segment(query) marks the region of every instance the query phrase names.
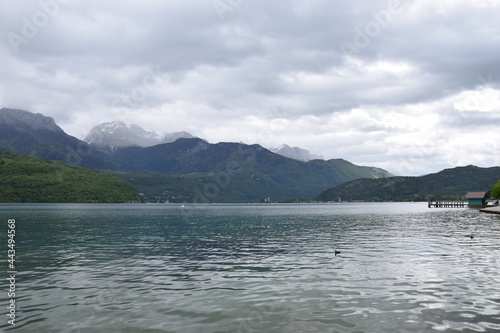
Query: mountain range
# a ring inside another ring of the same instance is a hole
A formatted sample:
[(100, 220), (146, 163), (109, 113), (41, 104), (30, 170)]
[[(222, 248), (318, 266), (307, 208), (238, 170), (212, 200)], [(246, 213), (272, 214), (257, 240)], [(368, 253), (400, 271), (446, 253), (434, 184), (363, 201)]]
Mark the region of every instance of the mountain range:
[[(91, 129), (90, 133), (85, 137), (84, 142), (103, 148), (111, 148), (132, 146), (147, 147), (165, 143), (171, 143), (180, 138), (196, 138), (193, 135), (184, 131), (165, 134), (160, 134), (154, 131), (147, 130), (137, 125), (124, 123), (119, 121), (113, 121), (100, 124)], [(277, 148), (270, 148), (269, 150), (277, 154), (301, 161), (309, 161), (315, 159), (324, 159), (324, 156), (311, 154), (308, 150), (297, 147), (291, 147), (284, 144)]]
[[(237, 143), (224, 143), (212, 144), (200, 139), (179, 139), (173, 143), (144, 148), (136, 147), (124, 147), (116, 149), (111, 156), (119, 170), (134, 174), (157, 174), (181, 177), (186, 181), (196, 181), (196, 185), (192, 187), (192, 193), (202, 201), (252, 201), (268, 197), (274, 200), (283, 200), (300, 197), (309, 199), (331, 184), (339, 184), (345, 181), (357, 178), (389, 177), (389, 172), (377, 168), (358, 166), (340, 159), (326, 161), (318, 160), (303, 162), (278, 155), (258, 145), (248, 145)], [(136, 176), (130, 182), (141, 191), (138, 181), (142, 177)]]
[[(142, 138), (149, 135), (151, 141), (142, 143), (144, 148), (135, 141), (132, 146), (125, 146), (130, 140), (107, 141), (86, 137), (91, 144), (68, 135), (51, 118), (21, 110), (2, 108), (0, 112), (0, 151), (11, 152), (54, 160), (60, 160), (73, 165), (83, 166), (95, 171), (113, 174), (126, 180), (142, 192), (147, 200), (153, 201), (157, 200), (211, 202), (257, 201), (269, 197), (273, 200), (283, 200), (300, 197), (307, 199), (331, 187), (353, 179), (388, 177), (392, 175), (383, 169), (355, 165), (342, 159), (328, 160), (315, 160), (304, 162), (278, 155), (258, 145), (249, 145), (238, 143), (222, 143), (212, 144), (198, 138), (179, 138), (173, 142), (146, 146), (157, 140), (166, 140), (167, 136), (159, 137), (152, 133), (142, 132), (140, 128), (124, 125), (105, 127), (108, 132), (113, 128), (120, 129), (122, 134), (130, 130)], [(113, 146), (113, 150), (107, 149), (106, 145)]]

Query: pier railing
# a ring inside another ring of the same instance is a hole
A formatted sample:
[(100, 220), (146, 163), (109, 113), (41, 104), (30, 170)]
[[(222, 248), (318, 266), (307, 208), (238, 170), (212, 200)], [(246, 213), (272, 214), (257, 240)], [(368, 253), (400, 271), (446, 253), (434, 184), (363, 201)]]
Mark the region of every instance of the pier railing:
[(453, 200), (449, 201), (443, 200), (434, 199), (430, 199), (428, 202), (428, 207), (431, 208), (431, 207), (438, 208), (463, 208), (468, 207), (468, 202), (461, 200)]

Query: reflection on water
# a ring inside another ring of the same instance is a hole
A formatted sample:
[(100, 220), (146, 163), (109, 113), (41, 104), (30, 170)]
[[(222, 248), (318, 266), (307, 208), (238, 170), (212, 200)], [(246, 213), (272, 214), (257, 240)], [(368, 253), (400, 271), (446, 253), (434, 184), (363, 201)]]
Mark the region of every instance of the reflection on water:
[[(386, 203), (381, 204), (283, 205), (206, 205), (181, 207), (176, 205), (0, 205), (1, 219), (16, 218), (18, 226), (17, 242), (18, 278), (17, 287), (18, 323), (12, 331), (27, 332), (371, 332), (500, 332), (500, 231), (500, 220), (497, 216), (467, 209), (429, 209), (422, 203)], [(2, 309), (1, 330), (12, 330)], [(0, 234), (6, 243), (6, 228)], [(2, 297), (2, 305), (9, 301)], [(336, 256), (334, 250), (343, 252)]]

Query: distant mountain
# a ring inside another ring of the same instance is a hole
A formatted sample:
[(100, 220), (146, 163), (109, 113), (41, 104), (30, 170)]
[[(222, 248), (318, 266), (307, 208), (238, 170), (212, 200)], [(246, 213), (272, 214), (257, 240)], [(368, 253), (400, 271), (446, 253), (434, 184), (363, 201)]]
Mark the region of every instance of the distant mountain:
[[(84, 140), (87, 143), (100, 147), (106, 148), (111, 147), (111, 148), (132, 146), (149, 147), (160, 144), (173, 142), (180, 138), (196, 138), (191, 134), (184, 131), (166, 134), (160, 134), (154, 131), (146, 130), (138, 125), (128, 124), (118, 121), (113, 121), (100, 124), (92, 128)], [(311, 154), (308, 150), (297, 147), (292, 147), (284, 144), (279, 147), (268, 149), (271, 151), (282, 156), (302, 161), (308, 161), (316, 159), (324, 159), (323, 155), (317, 155)]]
[(159, 144), (173, 142), (180, 138), (194, 138), (194, 136), (186, 132), (179, 132), (161, 135), (153, 131), (146, 130), (139, 126), (116, 121), (114, 122), (108, 122), (95, 126), (86, 137), (84, 141), (90, 144), (102, 147), (117, 147), (134, 146), (147, 147)]
[(113, 168), (106, 154), (95, 149), (91, 149), (87, 144), (74, 137), (67, 134), (56, 124), (52, 118), (39, 114), (34, 114), (27, 111), (15, 109), (2, 108), (0, 111), (0, 152), (14, 152), (30, 156), (63, 161), (69, 164), (75, 165), (79, 165), (93, 169), (108, 169)]
[[(328, 188), (356, 178), (374, 178), (391, 176), (387, 171), (377, 168), (358, 166), (340, 159), (327, 161), (315, 160), (304, 162), (284, 157), (274, 153), (258, 145), (249, 145), (234, 143), (224, 143), (212, 144), (197, 138), (180, 138), (173, 142), (160, 144), (148, 147), (130, 146), (116, 146), (112, 149), (95, 144), (89, 144), (68, 135), (56, 125), (52, 118), (20, 110), (2, 109), (0, 113), (0, 151), (12, 152), (54, 160), (59, 160), (74, 165), (84, 166), (95, 171), (110, 173), (130, 182), (151, 201), (162, 200), (176, 200), (202, 202), (208, 201), (213, 202), (255, 201), (269, 197), (273, 200), (285, 200), (291, 198), (300, 198), (310, 199), (314, 195)], [(126, 125), (115, 126), (111, 124), (105, 128), (105, 132), (113, 135), (134, 132), (135, 137), (154, 141), (158, 138), (150, 132)], [(119, 139), (116, 143), (108, 140), (106, 144), (125, 143)]]
[(272, 148), (269, 150), (277, 154), (290, 158), (302, 161), (308, 161), (316, 159), (323, 159), (325, 158), (321, 155), (317, 155), (311, 154), (308, 150), (297, 147), (291, 147), (285, 144), (284, 144), (277, 148)]
[(440, 172), (419, 177), (394, 177), (382, 179), (358, 179), (347, 182), (329, 189), (316, 196), (314, 199), (320, 201), (337, 201), (340, 199), (344, 201), (360, 200), (369, 201), (401, 201), (426, 200), (430, 195), (436, 198), (449, 199), (456, 199), (464, 196), (467, 192), (480, 191), (489, 191), (496, 183), (500, 178), (500, 167), (482, 168), (470, 165), (469, 166), (446, 169)]
[(96, 173), (82, 167), (71, 166), (62, 162), (35, 158), (15, 153), (0, 153), (0, 202), (42, 202), (65, 203), (119, 203), (142, 200), (134, 188), (134, 187), (121, 179), (109, 175)]
[[(182, 175), (183, 180), (198, 180), (198, 192), (193, 188), (194, 195), (198, 194), (199, 201), (253, 201), (268, 197), (274, 200), (285, 200), (291, 198), (310, 198), (323, 189), (357, 178), (370, 178), (391, 176), (387, 171), (377, 168), (357, 166), (341, 159), (328, 161), (318, 160), (303, 162), (283, 157), (257, 145), (247, 145), (235, 143), (225, 143), (211, 144), (199, 139), (179, 139), (173, 143), (159, 145), (147, 148), (133, 147), (124, 147), (116, 149), (112, 154), (112, 159), (119, 169), (133, 174), (145, 174)], [(153, 183), (154, 188), (159, 184)]]

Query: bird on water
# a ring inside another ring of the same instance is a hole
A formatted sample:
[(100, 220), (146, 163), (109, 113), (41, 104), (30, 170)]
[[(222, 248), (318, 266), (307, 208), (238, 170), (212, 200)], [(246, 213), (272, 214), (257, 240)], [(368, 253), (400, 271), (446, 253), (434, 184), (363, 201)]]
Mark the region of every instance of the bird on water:
[(338, 254), (341, 254), (341, 251), (337, 250), (334, 251), (336, 257)]

